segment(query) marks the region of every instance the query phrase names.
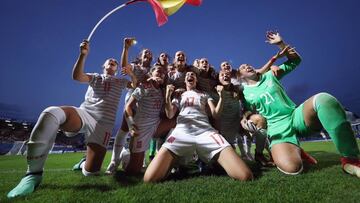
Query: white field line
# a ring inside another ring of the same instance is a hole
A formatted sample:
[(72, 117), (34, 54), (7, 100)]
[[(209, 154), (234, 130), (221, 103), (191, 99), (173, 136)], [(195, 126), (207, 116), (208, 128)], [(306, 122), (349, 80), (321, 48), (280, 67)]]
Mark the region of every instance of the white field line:
[[(26, 170), (22, 169), (24, 170), (19, 170), (14, 169), (10, 170), (0, 170), (0, 174), (6, 174), (17, 173), (21, 173), (25, 174), (26, 172)], [(56, 168), (52, 169), (46, 169), (45, 168), (44, 173), (49, 172), (57, 172), (72, 171), (71, 168)]]

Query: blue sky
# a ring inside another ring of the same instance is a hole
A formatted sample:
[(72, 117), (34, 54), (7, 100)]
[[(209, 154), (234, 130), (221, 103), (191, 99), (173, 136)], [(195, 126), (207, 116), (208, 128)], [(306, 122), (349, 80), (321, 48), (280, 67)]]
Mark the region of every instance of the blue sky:
[[(304, 59), (298, 69), (283, 79), (283, 83), (291, 98), (298, 104), (316, 93), (326, 91), (338, 98), (343, 105), (355, 113), (360, 114), (360, 97), (359, 90), (360, 70), (358, 50), (360, 46), (360, 12), (359, 14), (360, 2), (355, 0), (330, 1), (324, 0), (310, 1), (280, 0), (276, 1), (208, 0), (204, 0), (201, 7), (183, 6), (179, 12), (169, 17), (169, 22), (161, 27), (157, 26), (153, 12), (149, 4), (139, 3), (126, 7), (114, 14), (101, 25), (92, 38), (90, 52), (84, 69), (88, 72), (99, 72), (105, 59), (109, 57), (120, 57), (123, 38), (127, 36), (136, 37), (139, 44), (130, 50), (130, 58), (134, 58), (142, 48), (150, 48), (156, 56), (163, 50), (173, 56), (177, 50), (185, 50), (190, 64), (195, 58), (207, 57), (212, 65), (218, 68), (220, 63), (225, 60), (230, 60), (235, 68), (244, 62), (258, 67), (265, 63), (278, 49), (265, 43), (265, 31), (271, 29), (279, 30), (286, 42), (296, 47)], [(50, 0), (0, 0), (0, 65), (1, 69), (0, 92), (0, 114), (25, 119), (35, 120), (43, 109), (51, 105), (68, 105), (79, 106), (83, 100), (87, 85), (81, 84), (71, 79), (71, 71), (79, 52), (79, 43), (86, 38), (98, 20), (108, 12), (126, 1), (118, 0)], [(122, 110), (122, 100), (119, 111), (119, 116)]]

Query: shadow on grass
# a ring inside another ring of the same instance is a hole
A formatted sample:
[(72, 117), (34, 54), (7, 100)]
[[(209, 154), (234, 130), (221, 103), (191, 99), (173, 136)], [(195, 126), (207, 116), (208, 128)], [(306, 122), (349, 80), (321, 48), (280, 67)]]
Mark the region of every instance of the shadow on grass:
[(88, 183), (77, 185), (64, 185), (46, 184), (41, 184), (40, 187), (53, 190), (70, 189), (76, 190), (83, 191), (91, 189), (100, 191), (101, 192), (105, 192), (110, 191), (115, 189), (107, 184), (100, 184), (97, 182), (92, 184)]
[[(167, 181), (171, 180), (174, 181), (178, 181), (200, 176), (227, 176), (226, 171), (218, 164), (213, 164), (209, 166), (203, 166), (201, 171), (196, 163), (190, 163), (188, 166), (178, 168), (174, 173), (169, 173), (168, 177), (163, 181)], [(317, 159), (318, 163), (317, 165), (310, 165), (304, 164), (304, 173), (311, 173), (340, 164), (339, 160), (340, 156), (335, 153), (326, 152), (322, 151), (312, 151), (311, 154), (313, 157)], [(136, 175), (129, 175), (122, 171), (117, 171), (114, 176), (114, 180), (120, 185), (126, 187), (134, 186), (143, 183), (143, 173)], [(259, 179), (263, 176), (265, 172), (273, 170), (277, 170), (276, 167), (264, 167), (257, 163), (253, 162), (245, 161), (253, 173), (255, 178), (255, 179)], [(83, 189), (92, 185), (84, 185)], [(104, 185), (104, 191), (106, 191), (106, 185)]]
[(126, 173), (123, 171), (117, 171), (114, 176), (114, 180), (120, 185), (125, 187), (138, 185), (139, 184), (143, 183), (143, 178), (144, 174), (142, 173), (141, 173), (134, 175), (130, 175)]
[(340, 159), (340, 155), (335, 153), (328, 152), (322, 151), (313, 151), (309, 154), (311, 155), (319, 162), (315, 165), (311, 165), (304, 163), (304, 172), (309, 173), (332, 167), (341, 164)]

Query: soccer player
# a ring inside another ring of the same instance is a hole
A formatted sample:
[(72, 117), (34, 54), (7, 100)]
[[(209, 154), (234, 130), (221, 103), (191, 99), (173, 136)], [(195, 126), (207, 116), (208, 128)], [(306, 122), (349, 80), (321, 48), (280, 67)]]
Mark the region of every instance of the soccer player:
[(167, 118), (172, 118), (179, 111), (177, 119), (177, 124), (158, 153), (148, 167), (144, 176), (144, 182), (157, 182), (163, 180), (171, 168), (176, 159), (184, 157), (191, 157), (195, 150), (201, 160), (207, 162), (211, 160), (215, 160), (223, 167), (230, 177), (239, 180), (251, 180), (253, 176), (251, 171), (248, 167), (239, 157), (226, 140), (210, 125), (206, 109), (209, 108), (212, 116), (216, 118), (222, 110), (223, 104), (222, 100), (223, 96), (223, 90), (220, 85), (217, 89), (220, 99), (217, 105), (215, 106), (212, 99), (206, 94), (196, 89), (197, 81), (197, 77), (195, 73), (190, 71), (186, 73), (185, 77), (186, 91), (182, 94), (180, 99), (175, 99), (171, 102), (171, 96), (174, 91), (174, 85), (167, 85), (165, 100), (165, 107)]
[[(84, 176), (98, 175), (106, 152), (106, 147), (109, 141), (114, 124), (119, 100), (123, 89), (130, 83), (127, 79), (114, 77), (118, 70), (118, 62), (114, 59), (110, 58), (105, 61), (102, 74), (94, 73), (84, 73), (84, 67), (86, 58), (89, 52), (89, 44), (85, 39), (80, 45), (80, 53), (73, 69), (73, 79), (80, 82), (90, 84), (85, 96), (85, 100), (80, 107), (66, 106), (54, 106), (46, 108), (40, 115), (38, 120), (30, 136), (28, 144), (27, 158), (28, 168), (25, 176), (15, 188), (8, 193), (9, 198), (26, 195), (32, 193), (42, 180), (43, 168), (49, 151), (54, 144), (58, 129), (61, 129), (66, 132), (70, 132), (74, 135), (78, 133), (86, 133), (87, 151), (86, 155), (87, 159), (82, 170)], [(125, 67), (122, 71), (132, 77), (133, 85), (136, 83), (136, 78), (132, 72), (130, 67)]]
[[(116, 170), (113, 170), (114, 166), (113, 167), (111, 163), (120, 163), (120, 154), (124, 146), (126, 141), (126, 137), (129, 133), (128, 124), (125, 118), (125, 113), (123, 113), (123, 117), (121, 126), (116, 133), (114, 141), (112, 154), (111, 161), (105, 173), (107, 174), (111, 174)], [(152, 52), (148, 49), (143, 49), (140, 53), (136, 60), (132, 63), (130, 63), (133, 72), (137, 79), (138, 83), (145, 82), (148, 78), (148, 73), (150, 69), (152, 60)], [(123, 49), (121, 56), (121, 63), (123, 67), (124, 67), (129, 65), (128, 58), (128, 53), (131, 46), (132, 46), (135, 39), (133, 38), (124, 38)], [(134, 88), (129, 88), (125, 98), (125, 103), (127, 103), (130, 98)], [(136, 106), (137, 105), (132, 106), (135, 112)], [(136, 83), (135, 88), (139, 85)], [(118, 167), (116, 165), (115, 169)]]
[(194, 70), (196, 70), (198, 77), (198, 88), (199, 90), (207, 93), (212, 96), (214, 92), (214, 88), (217, 84), (218, 80), (217, 75), (214, 68), (210, 66), (210, 65), (207, 58), (200, 58), (199, 61), (197, 68), (194, 68)]
[[(140, 84), (133, 92), (125, 107), (126, 119), (129, 126), (129, 131), (131, 135), (129, 148), (130, 150), (130, 161), (125, 170), (127, 173), (134, 174), (140, 173), (143, 163), (145, 152), (149, 147), (150, 141), (160, 122), (160, 114), (164, 101), (163, 93), (160, 87), (163, 83), (164, 77), (161, 66), (156, 66), (151, 69), (151, 77), (147, 81)], [(115, 172), (120, 163), (120, 162), (111, 161), (110, 165), (108, 166), (107, 173), (112, 174)], [(136, 114), (134, 114), (132, 107), (137, 104)]]
[[(242, 64), (238, 69), (240, 77), (244, 82), (244, 94), (247, 106), (255, 108), (260, 114), (266, 118), (268, 125), (268, 133), (271, 143), (271, 151), (274, 162), (280, 171), (286, 174), (295, 175), (300, 173), (303, 169), (303, 165), (301, 157), (301, 152), (297, 135), (304, 134), (314, 130), (320, 130), (322, 125), (327, 132), (328, 132), (341, 156), (342, 168), (346, 173), (360, 177), (360, 172), (359, 149), (349, 122), (346, 119), (345, 113), (343, 108), (336, 98), (326, 93), (320, 93), (313, 96), (297, 107), (290, 99), (287, 95), (279, 81), (283, 77), (297, 67), (301, 60), (297, 52), (293, 49), (288, 49), (287, 54), (288, 61), (279, 66), (280, 70), (275, 76), (271, 71), (262, 75), (258, 74), (250, 64)], [(278, 45), (280, 49), (284, 49), (286, 45), (278, 32), (267, 32), (267, 39), (268, 43)]]
[(167, 79), (167, 84), (171, 84), (175, 86), (175, 89), (185, 89), (185, 76), (188, 71), (192, 70), (192, 66), (188, 66), (187, 63), (187, 61), (185, 53), (182, 51), (177, 51), (175, 54), (174, 61), (173, 59), (173, 64), (170, 66), (174, 68), (174, 70), (172, 71), (168, 71), (168, 76), (167, 74), (168, 81)]
[[(231, 83), (231, 71), (222, 70), (219, 74), (219, 82), (224, 88), (224, 94), (223, 98), (224, 104), (223, 110), (217, 122), (219, 131), (231, 145), (237, 141), (241, 154), (241, 158), (253, 161), (250, 151), (251, 141), (247, 143), (246, 149), (244, 149), (240, 133), (245, 134), (251, 133), (256, 136), (256, 148), (255, 153), (256, 160), (264, 166), (268, 166), (272, 164), (264, 157), (263, 152), (265, 146), (266, 136), (266, 132), (257, 129), (250, 132), (248, 128), (240, 129), (240, 122), (243, 115), (245, 116), (243, 112), (244, 111), (242, 101), (243, 97), (242, 92), (239, 87), (236, 86)], [(266, 119), (261, 120), (261, 116), (257, 114), (252, 114), (252, 117), (246, 118), (246, 122), (251, 122), (265, 127), (260, 129), (266, 129), (266, 121), (264, 125), (264, 121)]]
[[(170, 66), (169, 61), (170, 59), (168, 54), (164, 52), (162, 52), (157, 59), (155, 64), (152, 66), (159, 66), (162, 68), (162, 72), (164, 73), (166, 77), (165, 76), (164, 83), (167, 79), (169, 67)], [(154, 158), (157, 151), (161, 146), (165, 139), (164, 137), (160, 137), (158, 138), (152, 138), (150, 143), (149, 152), (149, 159), (150, 161)], [(146, 166), (146, 163), (144, 162), (143, 166)], [(163, 110), (162, 113), (164, 112)], [(170, 73), (169, 75), (171, 75)], [(162, 118), (162, 115), (161, 116)]]
[(168, 54), (164, 52), (162, 52), (157, 59), (154, 65), (155, 66), (159, 66), (163, 69), (162, 70), (163, 73), (167, 73), (168, 71), (168, 66), (170, 65), (169, 62), (170, 59)]

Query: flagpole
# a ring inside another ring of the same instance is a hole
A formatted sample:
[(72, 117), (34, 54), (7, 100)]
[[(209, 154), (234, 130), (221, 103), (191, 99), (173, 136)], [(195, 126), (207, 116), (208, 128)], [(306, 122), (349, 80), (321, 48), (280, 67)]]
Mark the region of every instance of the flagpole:
[(146, 1), (144, 0), (133, 0), (129, 1), (117, 7), (109, 12), (103, 17), (102, 17), (94, 27), (86, 40), (90, 42), (91, 38), (95, 31), (98, 27), (105, 19), (118, 10), (130, 4), (140, 1)]

